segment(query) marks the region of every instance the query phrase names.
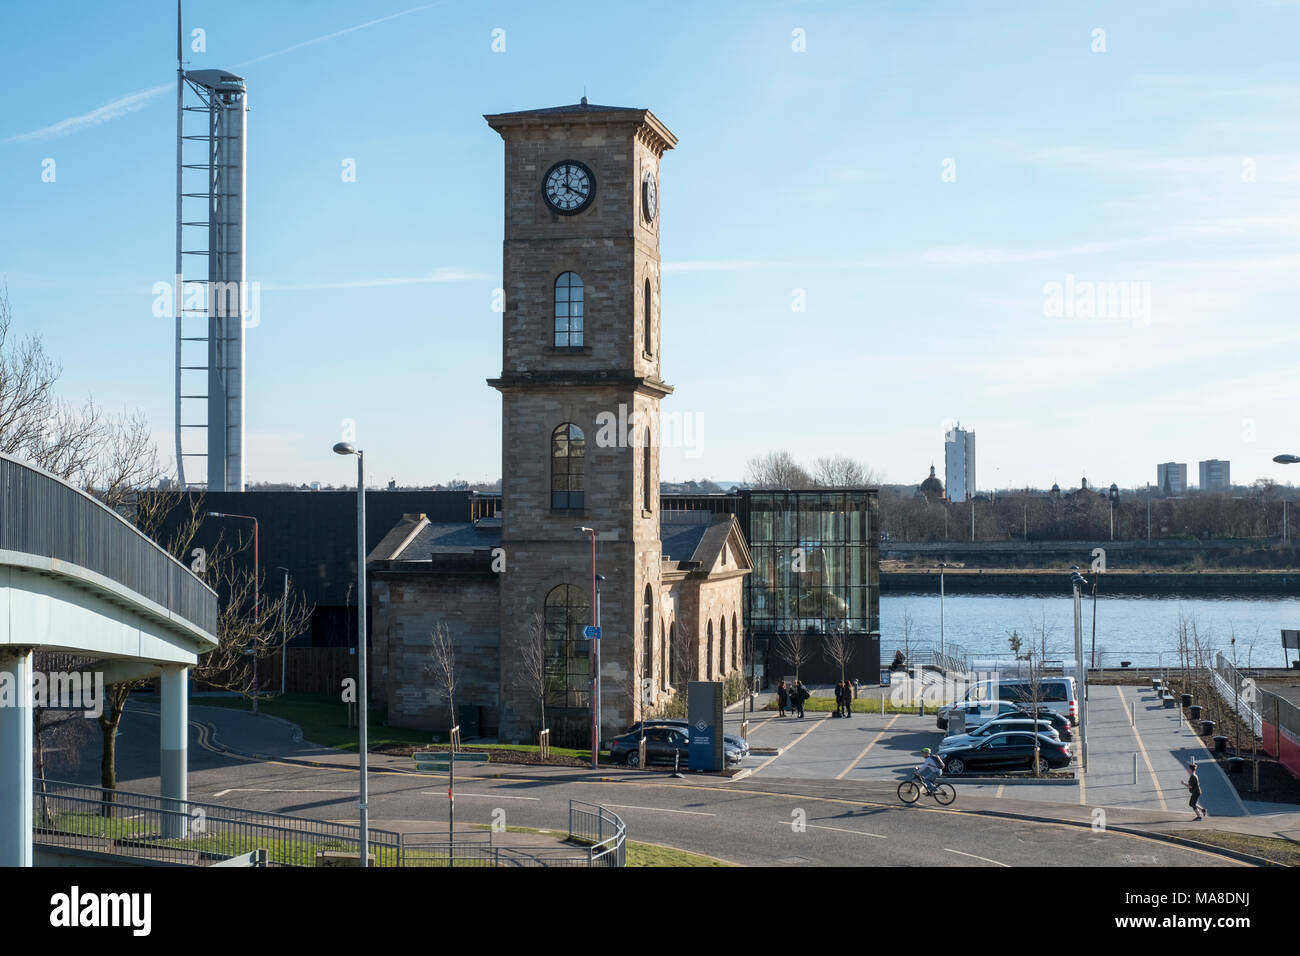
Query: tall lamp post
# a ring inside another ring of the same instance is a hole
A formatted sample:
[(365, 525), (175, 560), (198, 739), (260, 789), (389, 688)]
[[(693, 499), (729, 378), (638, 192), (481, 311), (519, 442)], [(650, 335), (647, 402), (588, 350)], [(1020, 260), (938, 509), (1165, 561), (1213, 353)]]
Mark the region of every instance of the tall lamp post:
[(941, 601), (940, 658), (941, 667), (942, 661), (945, 655), (944, 605), (944, 571), (947, 563), (941, 562), (939, 563), (941, 587), (940, 592)]
[[(600, 638), (590, 642), (590, 659), (592, 663), (592, 718), (591, 757), (593, 770), (598, 769), (600, 741), (599, 736), (601, 698), (600, 665)], [(600, 598), (599, 583), (604, 578), (596, 574), (596, 531), (586, 526), (575, 528), (577, 532), (589, 535), (591, 546), (591, 571), (593, 607), (593, 626), (600, 630)]]
[(365, 563), (365, 511), (364, 462), (363, 451), (346, 442), (339, 442), (332, 447), (335, 454), (356, 456), (358, 469), (357, 490), (358, 641), (359, 711), (359, 734), (360, 774), (359, 787), (360, 865), (365, 868), (368, 864), (368, 696), (366, 614), (367, 605)]
[(282, 612), (282, 644), (281, 667), (281, 695), (285, 695), (286, 689), (287, 655), (287, 603), (289, 580), (289, 573), (288, 569), (278, 565), (276, 569), (284, 572), (283, 585)]
[(1088, 668), (1083, 662), (1081, 591), (1088, 583), (1076, 567), (1072, 570), (1071, 579), (1073, 598), (1075, 650), (1076, 656), (1076, 666), (1082, 675), (1082, 693), (1080, 699), (1080, 719), (1079, 723), (1083, 772), (1087, 773), (1088, 765), (1087, 717)]
[(253, 525), (254, 549), (254, 609), (255, 645), (252, 651), (245, 649), (245, 654), (252, 654), (253, 658), (252, 671), (252, 712), (256, 714), (258, 710), (258, 686), (257, 663), (257, 626), (259, 622), (260, 584), (259, 526), (257, 518), (252, 516), (211, 511), (206, 516), (217, 518), (232, 518), (252, 521)]

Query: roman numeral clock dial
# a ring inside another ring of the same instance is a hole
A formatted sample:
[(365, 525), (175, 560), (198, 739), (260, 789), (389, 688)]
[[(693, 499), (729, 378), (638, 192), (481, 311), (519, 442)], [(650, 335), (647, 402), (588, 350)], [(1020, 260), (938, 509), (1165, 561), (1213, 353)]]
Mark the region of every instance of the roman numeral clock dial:
[(555, 164), (547, 171), (543, 184), (543, 196), (548, 206), (554, 211), (562, 215), (573, 215), (585, 209), (594, 197), (596, 186), (595, 177), (587, 166), (575, 160), (566, 160)]

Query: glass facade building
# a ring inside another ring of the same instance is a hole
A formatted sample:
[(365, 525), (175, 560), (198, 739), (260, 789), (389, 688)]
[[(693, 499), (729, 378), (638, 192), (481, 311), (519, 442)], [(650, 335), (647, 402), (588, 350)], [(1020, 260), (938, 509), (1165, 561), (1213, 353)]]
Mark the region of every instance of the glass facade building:
[(749, 490), (729, 495), (661, 496), (664, 510), (706, 510), (735, 513), (745, 534), (755, 570), (745, 579), (745, 630), (758, 663), (764, 664), (765, 675), (786, 674), (790, 666), (776, 657), (775, 645), (779, 635), (798, 632), (811, 642), (810, 659), (799, 671), (805, 681), (838, 681), (840, 668), (821, 653), (821, 638), (833, 631), (842, 631), (851, 638), (855, 653), (849, 671), (852, 678), (875, 684), (879, 679), (879, 502), (877, 489), (819, 489), (811, 490)]

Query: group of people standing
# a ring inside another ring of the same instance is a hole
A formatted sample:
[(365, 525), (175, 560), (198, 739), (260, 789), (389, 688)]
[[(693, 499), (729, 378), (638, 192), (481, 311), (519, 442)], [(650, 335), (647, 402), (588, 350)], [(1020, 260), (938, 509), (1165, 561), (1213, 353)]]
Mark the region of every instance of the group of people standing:
[[(812, 695), (806, 686), (797, 677), (788, 686), (784, 679), (780, 680), (776, 689), (779, 716), (786, 716), (787, 708), (792, 716), (804, 717), (804, 702)], [(851, 680), (843, 680), (835, 685), (836, 708), (833, 717), (851, 717), (851, 704), (857, 692)]]
[(788, 708), (791, 716), (804, 717), (804, 703), (811, 695), (806, 686), (796, 678), (788, 687), (785, 680), (780, 680), (777, 689), (779, 716), (785, 716)]

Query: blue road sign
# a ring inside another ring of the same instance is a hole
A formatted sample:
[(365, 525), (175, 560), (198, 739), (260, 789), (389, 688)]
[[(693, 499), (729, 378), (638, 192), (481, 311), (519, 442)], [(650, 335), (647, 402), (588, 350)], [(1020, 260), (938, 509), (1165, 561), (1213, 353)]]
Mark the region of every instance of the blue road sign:
[(598, 626), (585, 626), (583, 630), (584, 638), (598, 640), (601, 638), (601, 628)]

